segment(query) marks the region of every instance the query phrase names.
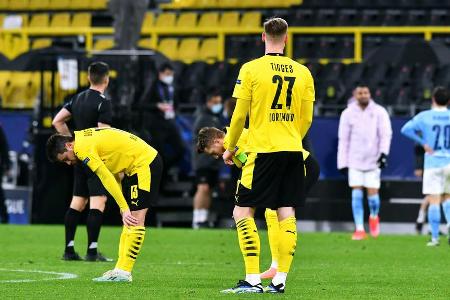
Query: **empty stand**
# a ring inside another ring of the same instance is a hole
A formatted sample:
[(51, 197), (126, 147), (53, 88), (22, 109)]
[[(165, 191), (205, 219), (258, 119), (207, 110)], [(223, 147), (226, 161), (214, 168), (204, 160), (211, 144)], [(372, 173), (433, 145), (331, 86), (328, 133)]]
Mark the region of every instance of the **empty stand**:
[(180, 45), (178, 51), (178, 59), (179, 59), (186, 63), (191, 63), (199, 59), (199, 50), (200, 42), (198, 38), (186, 38), (181, 40)]
[(223, 12), (220, 18), (219, 25), (219, 26), (223, 28), (230, 27), (238, 27), (239, 25), (239, 17), (240, 17), (238, 12)]
[(198, 25), (198, 27), (203, 28), (217, 28), (219, 24), (219, 14), (216, 12), (208, 12), (201, 14), (200, 19)]
[(89, 13), (77, 13), (73, 15), (72, 20), (71, 26), (74, 27), (91, 27), (91, 14)]
[(160, 40), (160, 42), (158, 46), (158, 50), (171, 59), (177, 59), (178, 57), (178, 39), (172, 38), (165, 38)]
[(53, 15), (51, 20), (50, 25), (52, 27), (69, 27), (71, 22), (71, 19), (70, 14), (66, 13), (58, 13)]
[(29, 24), (29, 27), (48, 27), (49, 25), (49, 15), (45, 13), (41, 13), (37, 14), (33, 14), (31, 18), (31, 20)]
[(176, 14), (172, 13), (160, 13), (158, 17), (155, 24), (156, 27), (175, 27), (176, 19)]
[(176, 22), (176, 27), (181, 28), (191, 28), (196, 27), (197, 23), (197, 15), (198, 14), (189, 12), (190, 13), (184, 13), (180, 14)]

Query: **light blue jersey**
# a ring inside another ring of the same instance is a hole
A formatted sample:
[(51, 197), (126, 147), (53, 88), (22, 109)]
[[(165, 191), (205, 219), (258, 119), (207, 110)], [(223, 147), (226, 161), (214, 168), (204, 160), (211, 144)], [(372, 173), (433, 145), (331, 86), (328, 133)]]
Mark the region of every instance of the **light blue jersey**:
[(401, 130), (402, 134), (412, 139), (421, 145), (427, 145), (435, 151), (432, 155), (425, 153), (424, 166), (425, 169), (432, 168), (439, 168), (450, 165), (450, 110), (446, 109), (438, 109), (434, 108), (420, 113), (404, 125)]

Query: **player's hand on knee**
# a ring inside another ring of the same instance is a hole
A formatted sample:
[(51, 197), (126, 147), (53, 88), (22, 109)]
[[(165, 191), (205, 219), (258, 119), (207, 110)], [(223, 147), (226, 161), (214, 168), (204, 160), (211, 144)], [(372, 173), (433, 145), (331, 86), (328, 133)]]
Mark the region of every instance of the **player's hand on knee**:
[(127, 226), (136, 226), (138, 223), (138, 219), (132, 215), (130, 210), (127, 210), (122, 212), (122, 220), (124, 225)]

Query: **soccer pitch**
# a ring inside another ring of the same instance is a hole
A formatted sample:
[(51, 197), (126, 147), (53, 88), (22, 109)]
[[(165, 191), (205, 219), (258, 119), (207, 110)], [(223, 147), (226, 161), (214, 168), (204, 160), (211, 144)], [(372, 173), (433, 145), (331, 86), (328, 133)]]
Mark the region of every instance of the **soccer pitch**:
[[(263, 298), (293, 299), (450, 299), (449, 273), (450, 267), (450, 248), (442, 238), (440, 247), (430, 248), (425, 247), (427, 237), (407, 236), (381, 236), (378, 240), (350, 241), (350, 234), (300, 233), (293, 266), (288, 277), (285, 295), (223, 295), (218, 291), (230, 287), (244, 277), (243, 262), (237, 243), (236, 232), (231, 230), (148, 229), (143, 249), (136, 263), (133, 275), (133, 283), (93, 283), (91, 279), (114, 267), (114, 263), (65, 262), (60, 259), (63, 250), (64, 226), (11, 226), (0, 226), (0, 299), (202, 299)], [(103, 227), (100, 239), (100, 251), (115, 260), (121, 228), (117, 227)], [(270, 265), (270, 257), (266, 231), (260, 231), (262, 249), (261, 271)], [(86, 234), (84, 225), (77, 230), (76, 248), (80, 255), (84, 254), (86, 245)], [(62, 276), (75, 277), (67, 279), (54, 279)], [(50, 274), (43, 271), (70, 274)]]

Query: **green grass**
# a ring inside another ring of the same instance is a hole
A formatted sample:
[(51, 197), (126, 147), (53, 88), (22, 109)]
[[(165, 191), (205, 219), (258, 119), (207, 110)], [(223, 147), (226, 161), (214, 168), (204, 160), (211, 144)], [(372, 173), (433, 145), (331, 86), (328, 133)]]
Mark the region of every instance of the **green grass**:
[[(436, 248), (425, 248), (426, 237), (408, 236), (383, 236), (378, 239), (359, 242), (350, 241), (349, 234), (300, 234), (294, 262), (289, 277), (285, 295), (221, 295), (219, 290), (233, 286), (243, 275), (243, 265), (234, 230), (205, 230), (195, 231), (184, 229), (148, 229), (144, 245), (133, 272), (134, 283), (95, 283), (90, 280), (113, 267), (115, 263), (61, 262), (64, 231), (63, 226), (0, 226), (0, 268), (11, 270), (22, 269), (73, 273), (79, 276), (74, 279), (12, 283), (6, 283), (1, 281), (16, 279), (42, 279), (49, 276), (44, 274), (0, 271), (0, 299), (175, 299), (241, 299), (245, 298), (314, 299), (450, 299), (450, 247), (445, 243)], [(115, 259), (120, 231), (119, 227), (104, 227), (102, 231), (100, 243), (101, 252)], [(262, 257), (261, 266), (263, 271), (270, 263), (270, 254), (267, 243), (266, 232), (261, 230)], [(85, 228), (80, 226), (77, 233), (76, 248), (83, 255), (86, 243)]]

